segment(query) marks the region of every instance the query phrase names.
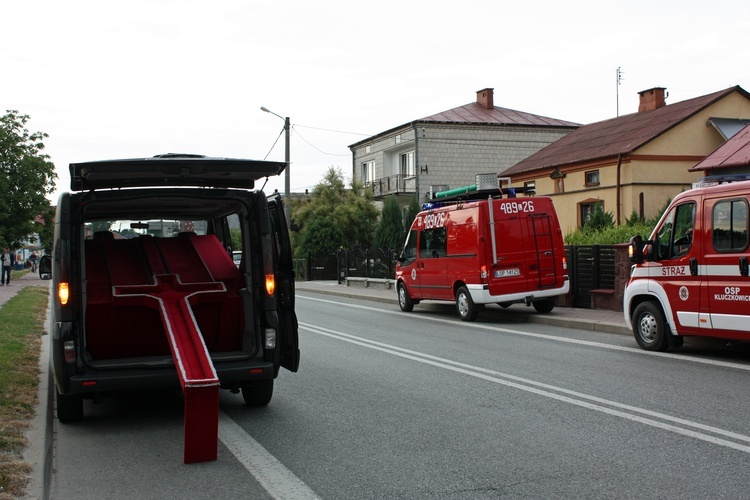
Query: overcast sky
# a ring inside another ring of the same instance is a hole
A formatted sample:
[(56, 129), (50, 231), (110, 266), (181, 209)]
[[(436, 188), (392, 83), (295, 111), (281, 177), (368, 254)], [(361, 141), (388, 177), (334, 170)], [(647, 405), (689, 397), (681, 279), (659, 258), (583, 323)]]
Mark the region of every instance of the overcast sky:
[[(260, 110), (261, 105), (291, 120), (291, 190), (314, 188), (330, 165), (351, 176), (352, 163), (349, 145), (388, 129), (474, 101), (477, 89), (495, 88), (494, 105), (584, 124), (616, 117), (618, 90), (620, 115), (637, 111), (637, 91), (659, 86), (668, 88), (668, 104), (738, 85), (750, 91), (749, 9), (745, 0), (616, 1), (384, 0), (363, 3), (355, 0), (298, 1), (270, 0), (95, 0), (0, 0), (0, 114), (12, 109), (31, 116), (27, 129), (50, 134), (44, 144), (58, 171), (58, 192), (69, 189), (68, 163), (103, 159), (142, 157), (174, 152), (283, 161), (284, 155), (283, 120)], [(283, 189), (283, 175), (270, 180), (265, 190)], [(622, 67), (622, 84), (616, 86), (616, 68)]]

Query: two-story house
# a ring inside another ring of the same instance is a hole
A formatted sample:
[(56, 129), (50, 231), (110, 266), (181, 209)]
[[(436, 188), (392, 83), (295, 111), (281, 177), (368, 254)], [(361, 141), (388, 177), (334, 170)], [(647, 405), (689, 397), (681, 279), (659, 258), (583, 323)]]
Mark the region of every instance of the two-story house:
[(665, 88), (654, 88), (640, 92), (639, 112), (582, 126), (559, 140), (516, 164), (499, 175), (512, 178), (512, 186), (534, 185), (537, 195), (552, 195), (564, 234), (583, 225), (597, 204), (601, 203), (604, 210), (613, 214), (617, 224), (623, 223), (634, 211), (643, 219), (654, 216), (669, 198), (690, 187), (701, 175), (690, 169), (742, 128), (744, 121), (750, 118), (750, 94), (740, 87), (736, 86), (721, 91), (667, 105)]
[(495, 106), (492, 87), (477, 91), (475, 102), (406, 123), (365, 139), (349, 146), (353, 156), (353, 179), (360, 181), (372, 189), (375, 200), (381, 200), (390, 195), (398, 195), (401, 206), (406, 206), (415, 193), (420, 203), (429, 198), (432, 193), (474, 184), (477, 174), (499, 173), (576, 129), (580, 124)]

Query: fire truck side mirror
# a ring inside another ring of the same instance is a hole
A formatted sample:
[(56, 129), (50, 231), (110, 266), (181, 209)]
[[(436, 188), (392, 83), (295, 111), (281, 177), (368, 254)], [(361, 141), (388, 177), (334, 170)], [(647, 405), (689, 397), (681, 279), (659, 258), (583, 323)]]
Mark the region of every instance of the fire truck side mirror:
[(640, 264), (645, 260), (644, 249), (646, 245), (651, 242), (644, 242), (641, 236), (633, 236), (630, 240), (628, 250), (629, 258), (632, 263), (636, 264)]

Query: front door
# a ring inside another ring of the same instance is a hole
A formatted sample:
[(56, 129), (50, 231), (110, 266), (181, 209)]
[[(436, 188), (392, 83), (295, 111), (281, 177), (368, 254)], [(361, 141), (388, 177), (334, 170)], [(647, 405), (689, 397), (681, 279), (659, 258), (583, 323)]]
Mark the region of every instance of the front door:
[[(693, 238), (696, 206), (695, 201), (689, 200), (672, 208), (659, 227), (654, 244), (655, 261), (646, 263), (652, 280), (653, 292), (663, 298), (662, 303), (671, 305), (671, 316), (680, 334), (698, 333), (701, 326), (699, 315), (702, 278), (699, 271), (702, 249), (701, 238)], [(669, 316), (670, 311), (663, 311)]]

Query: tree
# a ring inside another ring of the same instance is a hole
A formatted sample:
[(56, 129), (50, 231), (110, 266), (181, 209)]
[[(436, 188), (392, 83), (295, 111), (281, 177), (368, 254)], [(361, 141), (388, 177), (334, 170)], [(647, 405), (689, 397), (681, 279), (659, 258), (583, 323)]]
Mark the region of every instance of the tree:
[(602, 203), (595, 203), (594, 208), (589, 219), (585, 221), (583, 228), (584, 231), (597, 230), (614, 226), (614, 215), (610, 212), (604, 212)]
[(406, 233), (410, 230), (412, 224), (418, 214), (421, 210), (421, 207), (419, 203), (415, 194), (410, 200), (405, 216), (404, 221), (404, 238)]
[(0, 117), (0, 194), (0, 244), (17, 249), (25, 239), (35, 232), (34, 222), (37, 216), (44, 214), (50, 205), (46, 197), (54, 192), (56, 175), (53, 162), (49, 161), (49, 156), (41, 152), (44, 148), (43, 140), (48, 135), (41, 132), (29, 133), (25, 126), (30, 116), (19, 115), (18, 111), (8, 110), (6, 115)]
[[(372, 202), (372, 195), (364, 189), (361, 183), (354, 182), (347, 188), (340, 170), (330, 167), (323, 179), (313, 190), (309, 201), (292, 205), (292, 226), (296, 231), (292, 233), (296, 256), (303, 258), (309, 253), (315, 255), (331, 254), (337, 248), (358, 246), (366, 248), (371, 246), (374, 232), (373, 228), (379, 212)], [(326, 240), (319, 236), (318, 231), (326, 235)]]
[(401, 210), (395, 196), (391, 195), (385, 199), (383, 208), (378, 226), (375, 232), (374, 240), (375, 244), (387, 255), (392, 251), (403, 245), (404, 235), (404, 228)]

